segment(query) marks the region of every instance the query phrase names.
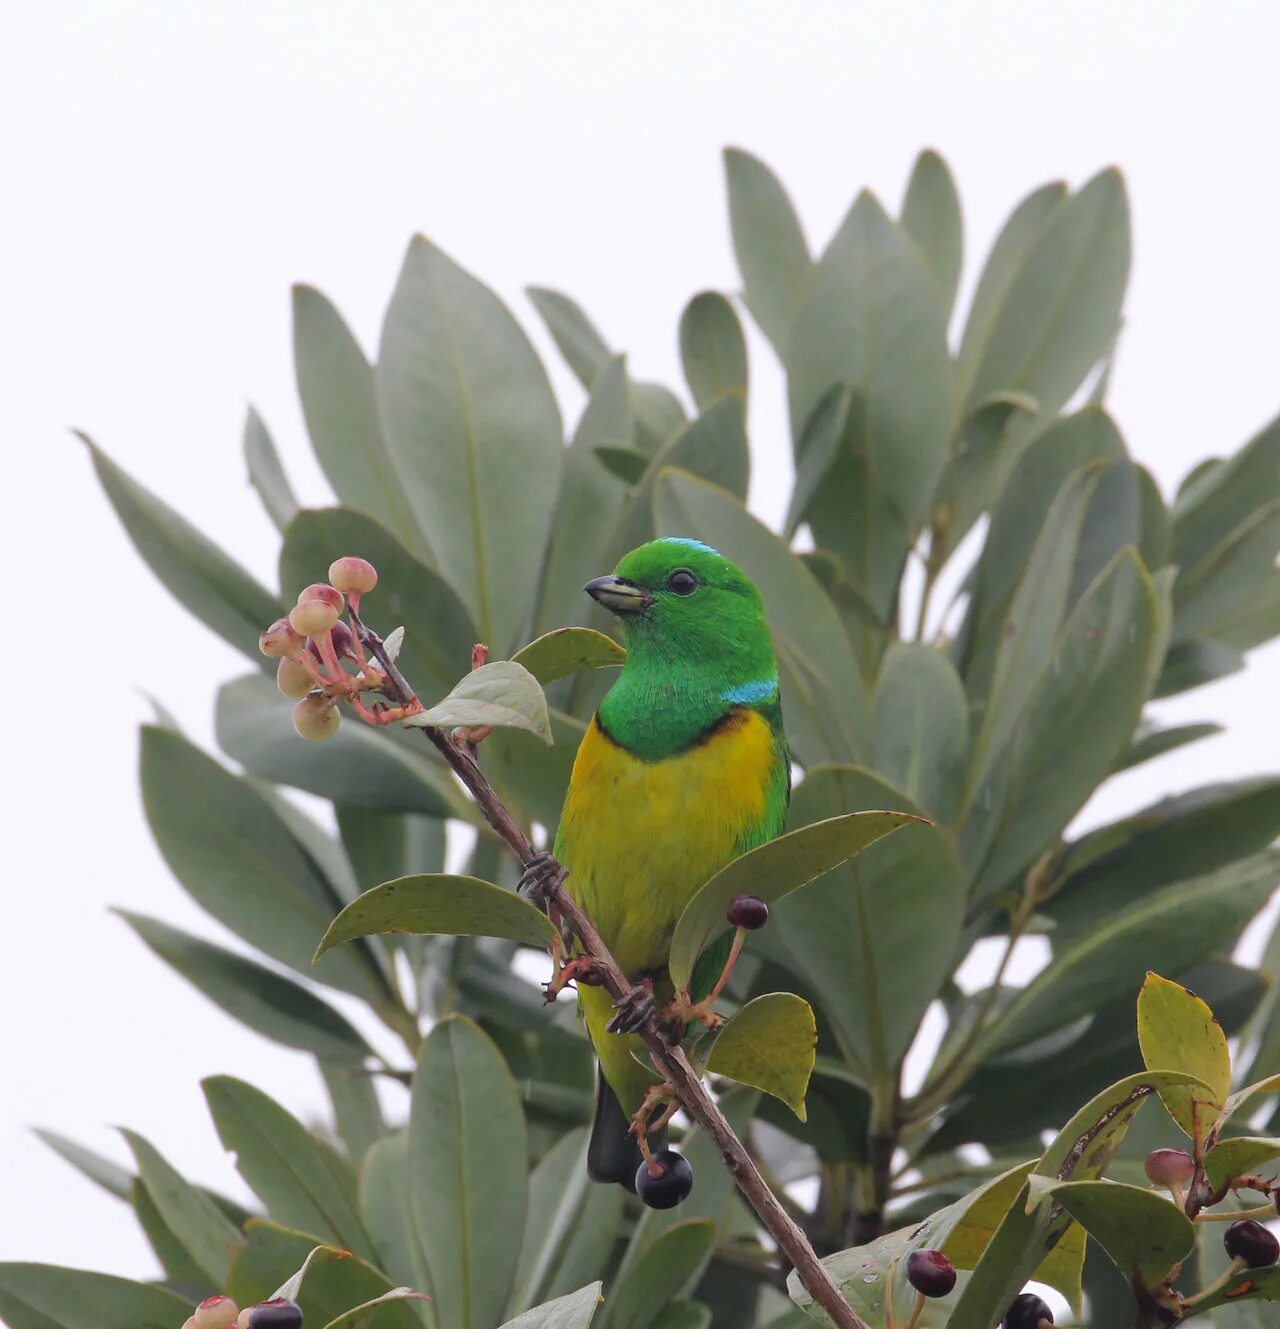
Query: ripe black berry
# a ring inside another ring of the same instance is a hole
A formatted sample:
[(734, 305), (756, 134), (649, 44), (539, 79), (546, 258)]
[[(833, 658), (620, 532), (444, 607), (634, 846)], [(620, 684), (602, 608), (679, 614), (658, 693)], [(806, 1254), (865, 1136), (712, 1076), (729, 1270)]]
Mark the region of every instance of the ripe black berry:
[(769, 912), (767, 904), (760, 897), (749, 894), (738, 894), (731, 899), (727, 911), (727, 919), (732, 926), (752, 930), (762, 928), (768, 922)]
[(276, 1298), (260, 1304), (253, 1309), (250, 1319), (250, 1329), (301, 1329), (303, 1319), (301, 1310), (295, 1302), (282, 1298)]
[(914, 1250), (908, 1257), (906, 1267), (906, 1277), (911, 1286), (926, 1297), (944, 1297), (952, 1291), (956, 1282), (956, 1271), (954, 1265), (940, 1250)]
[(691, 1166), (684, 1157), (674, 1150), (667, 1149), (656, 1152), (653, 1156), (654, 1161), (662, 1170), (656, 1175), (651, 1173), (648, 1165), (642, 1162), (636, 1173), (636, 1194), (646, 1206), (657, 1209), (669, 1209), (681, 1203), (691, 1192), (693, 1184), (693, 1174)]
[(1280, 1254), (1280, 1242), (1272, 1232), (1255, 1220), (1246, 1219), (1234, 1222), (1226, 1230), (1223, 1240), (1226, 1253), (1234, 1259), (1242, 1259), (1249, 1268), (1259, 1268), (1275, 1264)]
[(1050, 1307), (1043, 1299), (1032, 1293), (1022, 1293), (1011, 1303), (1001, 1323), (1003, 1329), (1038, 1329), (1043, 1321), (1051, 1325), (1055, 1322)]
[(1145, 1171), (1148, 1178), (1153, 1184), (1161, 1186), (1184, 1185), (1190, 1181), (1194, 1175), (1195, 1166), (1191, 1155), (1183, 1150), (1167, 1148), (1152, 1150), (1145, 1160)]

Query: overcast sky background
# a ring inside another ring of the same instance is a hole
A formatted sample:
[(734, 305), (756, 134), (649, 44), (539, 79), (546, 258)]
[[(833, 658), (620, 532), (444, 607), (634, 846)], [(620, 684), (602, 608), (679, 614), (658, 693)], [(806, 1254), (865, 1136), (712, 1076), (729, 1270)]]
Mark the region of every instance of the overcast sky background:
[[(1153, 468), (1166, 493), (1201, 456), (1234, 450), (1280, 409), (1280, 178), (1276, 172), (1280, 15), (1273, 4), (1145, 3), (552, 3), (53, 3), (6, 7), (0, 58), (0, 429), (5, 507), (0, 536), (10, 619), (3, 803), (5, 957), (0, 971), (0, 1259), (41, 1259), (144, 1277), (156, 1267), (129, 1214), (33, 1141), (26, 1127), (44, 1123), (124, 1160), (114, 1124), (142, 1131), (188, 1175), (245, 1195), (208, 1122), (198, 1080), (224, 1071), (253, 1081), (304, 1117), (324, 1101), (309, 1058), (275, 1049), (221, 1015), (155, 960), (106, 909), (112, 903), (217, 933), (170, 878), (148, 838), (136, 790), (136, 730), (153, 692), (207, 743), (214, 686), (243, 667), (237, 655), (175, 607), (136, 557), (95, 486), (75, 425), (273, 585), (276, 539), (245, 480), (239, 437), (248, 402), (263, 411), (305, 501), (326, 496), (304, 443), (290, 359), (289, 284), (304, 279), (330, 294), (371, 348), (408, 236), (420, 229), (504, 295), (546, 354), (570, 422), (582, 404), (521, 293), (532, 282), (573, 293), (643, 376), (678, 383), (677, 318), (697, 289), (735, 290), (719, 153), (741, 144), (772, 163), (792, 191), (812, 243), (821, 246), (861, 185), (896, 208), (915, 152), (939, 148), (958, 177), (967, 228), (966, 290), (999, 222), (1034, 185), (1057, 176), (1076, 184), (1112, 162), (1125, 170), (1135, 219), (1135, 267), (1110, 404), (1136, 456)], [(1275, 768), (1277, 650), (1258, 652), (1249, 672), (1161, 708), (1168, 719), (1220, 719), (1230, 732), (1111, 784), (1087, 819), (1109, 818), (1188, 784)], [(754, 509), (776, 518), (789, 474), (780, 376), (753, 335)]]

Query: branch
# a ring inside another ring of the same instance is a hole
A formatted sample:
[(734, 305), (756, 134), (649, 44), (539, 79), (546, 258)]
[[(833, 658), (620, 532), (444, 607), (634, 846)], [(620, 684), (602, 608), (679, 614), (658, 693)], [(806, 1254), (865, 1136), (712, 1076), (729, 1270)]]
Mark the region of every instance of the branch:
[[(766, 1184), (746, 1150), (681, 1048), (666, 1043), (651, 1016), (640, 1033), (657, 1067), (673, 1087), (683, 1108), (707, 1133), (715, 1143), (735, 1183), (795, 1270), (804, 1287), (840, 1329), (871, 1329), (845, 1300), (800, 1228)], [(441, 728), (421, 728), (474, 798), (489, 823), (524, 867), (539, 852), (502, 802), (470, 752), (457, 745)], [(551, 901), (593, 962), (602, 984), (616, 1000), (627, 996), (632, 986), (602, 940), (592, 920), (560, 886)], [(359, 639), (386, 673), (385, 695), (403, 707), (417, 700), (415, 693), (386, 652), (380, 637), (366, 626), (352, 607), (349, 614)]]

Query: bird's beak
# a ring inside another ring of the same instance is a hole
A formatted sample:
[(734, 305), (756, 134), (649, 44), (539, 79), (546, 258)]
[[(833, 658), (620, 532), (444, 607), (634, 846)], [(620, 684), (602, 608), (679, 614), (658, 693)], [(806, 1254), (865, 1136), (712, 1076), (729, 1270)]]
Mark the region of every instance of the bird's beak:
[(654, 598), (651, 594), (627, 581), (612, 575), (607, 575), (590, 580), (583, 588), (595, 601), (613, 613), (622, 615), (642, 612), (652, 604)]

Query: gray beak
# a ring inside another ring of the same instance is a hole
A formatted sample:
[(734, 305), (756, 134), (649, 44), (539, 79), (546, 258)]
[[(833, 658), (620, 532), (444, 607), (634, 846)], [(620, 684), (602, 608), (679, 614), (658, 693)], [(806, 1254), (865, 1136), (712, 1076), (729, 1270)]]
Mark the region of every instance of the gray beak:
[(583, 588), (595, 601), (615, 614), (629, 614), (641, 612), (653, 604), (653, 596), (646, 591), (611, 574), (590, 580)]

